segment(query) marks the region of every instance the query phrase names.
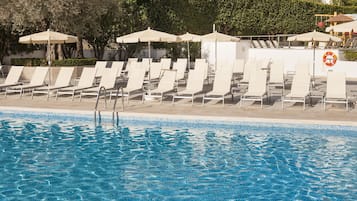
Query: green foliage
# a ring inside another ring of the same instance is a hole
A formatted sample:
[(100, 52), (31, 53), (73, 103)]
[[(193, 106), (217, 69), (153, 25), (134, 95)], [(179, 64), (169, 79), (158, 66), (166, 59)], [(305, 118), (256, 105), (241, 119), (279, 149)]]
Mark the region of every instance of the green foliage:
[(346, 60), (351, 61), (357, 61), (357, 52), (355, 51), (347, 50), (349, 51), (344, 51), (344, 56)]
[[(57, 60), (53, 61), (51, 65), (54, 66), (80, 66), (95, 65), (96, 61), (96, 59), (94, 58), (87, 58), (85, 59), (71, 59)], [(11, 61), (11, 65), (22, 66), (46, 66), (48, 65), (46, 59), (38, 58), (12, 58)]]

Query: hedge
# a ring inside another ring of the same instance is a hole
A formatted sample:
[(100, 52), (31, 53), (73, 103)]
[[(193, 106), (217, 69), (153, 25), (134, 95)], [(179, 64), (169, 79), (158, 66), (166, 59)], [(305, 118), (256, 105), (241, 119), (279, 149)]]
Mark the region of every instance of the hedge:
[(357, 61), (357, 51), (350, 50), (346, 50), (344, 53), (345, 59), (349, 61)]
[[(52, 66), (78, 66), (95, 65), (96, 61), (96, 59), (94, 58), (87, 58), (83, 59), (72, 59), (56, 60), (52, 62)], [(42, 58), (12, 58), (11, 61), (11, 65), (24, 66), (47, 66), (47, 60)]]

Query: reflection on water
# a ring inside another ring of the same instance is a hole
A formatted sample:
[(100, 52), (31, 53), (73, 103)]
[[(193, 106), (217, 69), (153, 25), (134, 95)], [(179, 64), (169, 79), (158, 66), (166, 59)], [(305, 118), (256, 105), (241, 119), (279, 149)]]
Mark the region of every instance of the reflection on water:
[(261, 127), (249, 125), (223, 126), (218, 125), (204, 126), (195, 126), (178, 123), (174, 125), (165, 125), (158, 122), (125, 122), (119, 127), (104, 125), (94, 127), (86, 122), (73, 123), (68, 121), (46, 121), (42, 122), (31, 120), (22, 121), (11, 119), (0, 121), (0, 179), (0, 200), (50, 200), (54, 199), (67, 200), (108, 200), (112, 199), (133, 200), (225, 200), (229, 199), (252, 200), (357, 200), (357, 136), (354, 130), (325, 130), (290, 127)]

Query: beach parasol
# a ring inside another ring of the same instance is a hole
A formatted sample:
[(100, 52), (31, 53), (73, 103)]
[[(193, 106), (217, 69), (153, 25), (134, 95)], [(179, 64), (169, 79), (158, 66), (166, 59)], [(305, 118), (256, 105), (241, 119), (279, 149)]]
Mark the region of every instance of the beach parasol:
[(189, 43), (192, 42), (200, 42), (201, 40), (201, 36), (194, 34), (192, 34), (188, 32), (186, 32), (186, 33), (179, 36), (180, 41), (187, 42), (187, 48), (188, 54), (187, 52), (188, 63), (188, 67), (190, 63), (190, 48)]
[[(151, 58), (151, 50), (150, 45), (151, 47), (151, 42), (178, 42), (179, 38), (175, 35), (155, 30), (154, 30), (149, 27), (148, 28), (148, 29), (142, 31), (136, 32), (126, 35), (119, 37), (115, 40), (119, 43), (132, 43), (147, 42), (148, 44), (149, 58)], [(150, 80), (150, 68), (151, 62), (149, 62), (149, 82)]]
[(312, 32), (310, 32), (297, 35), (289, 37), (288, 38), (288, 39), (286, 40), (291, 41), (312, 42), (313, 44), (313, 85), (314, 87), (315, 75), (315, 56), (316, 42), (330, 42), (328, 41), (340, 42), (341, 40), (340, 38), (327, 34), (315, 31)]
[(357, 20), (355, 21), (354, 21), (343, 23), (333, 26), (331, 26), (326, 28), (326, 32), (331, 32), (329, 31), (338, 32), (349, 32), (349, 33), (353, 32), (357, 32)]
[(215, 71), (217, 67), (217, 42), (239, 42), (240, 40), (240, 39), (233, 36), (228, 35), (215, 31), (212, 33), (204, 35), (201, 37), (201, 41), (215, 42)]
[[(49, 29), (46, 31), (32, 34), (20, 37), (19, 39), (19, 43), (28, 44), (47, 44), (47, 53), (48, 65), (51, 66), (51, 62), (50, 45), (55, 44), (76, 43), (78, 41), (77, 37), (70, 35), (65, 34), (58, 32), (52, 31)], [(50, 72), (49, 81), (51, 84), (51, 74)]]

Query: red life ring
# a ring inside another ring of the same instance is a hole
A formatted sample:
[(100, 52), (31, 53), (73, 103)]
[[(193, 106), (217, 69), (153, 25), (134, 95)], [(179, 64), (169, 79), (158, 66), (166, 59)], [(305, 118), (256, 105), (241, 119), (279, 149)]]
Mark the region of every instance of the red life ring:
[(337, 61), (337, 56), (334, 52), (330, 51), (328, 51), (324, 53), (323, 58), (323, 62), (327, 67), (331, 67), (335, 65)]

